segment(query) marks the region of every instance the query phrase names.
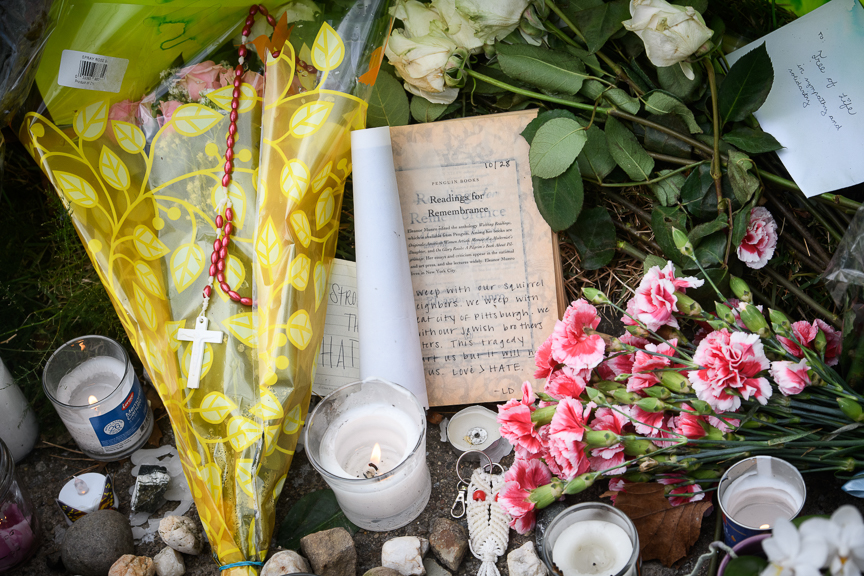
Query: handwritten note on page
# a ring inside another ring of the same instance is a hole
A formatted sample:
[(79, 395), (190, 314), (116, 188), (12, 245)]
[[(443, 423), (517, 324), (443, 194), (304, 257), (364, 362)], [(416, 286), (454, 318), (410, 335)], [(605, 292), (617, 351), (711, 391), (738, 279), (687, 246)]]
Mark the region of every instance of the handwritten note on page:
[(360, 379), (359, 360), (359, 343), (357, 317), (357, 299), (356, 266), (354, 262), (335, 259), (332, 266), (327, 293), (327, 310), (323, 338), (318, 356), (312, 392), (320, 396), (325, 396), (340, 387)]
[(774, 84), (766, 101), (755, 115), (763, 129), (774, 136), (784, 147), (777, 154), (794, 180), (808, 197), (864, 182), (864, 76), (861, 59), (864, 54), (864, 10), (858, 0), (834, 0), (803, 17), (729, 55), (730, 65), (764, 42), (774, 67)]

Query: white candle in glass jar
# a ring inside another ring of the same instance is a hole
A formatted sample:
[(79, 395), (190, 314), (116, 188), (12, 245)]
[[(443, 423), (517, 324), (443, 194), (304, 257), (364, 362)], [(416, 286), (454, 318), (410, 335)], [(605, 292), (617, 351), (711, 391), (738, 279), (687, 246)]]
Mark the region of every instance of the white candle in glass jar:
[(39, 434), (38, 425), (34, 411), (2, 360), (0, 358), (0, 436), (12, 455), (16, 464), (30, 452), (37, 442)]
[(627, 565), (631, 558), (634, 549), (630, 538), (624, 529), (615, 524), (599, 520), (587, 520), (577, 522), (564, 529), (557, 538), (552, 549), (552, 560), (564, 576), (615, 576)]
[(801, 489), (794, 484), (792, 480), (775, 473), (774, 466), (775, 459), (757, 456), (755, 469), (740, 476), (730, 483), (721, 496), (723, 508), (735, 522), (744, 526), (761, 530), (771, 529), (778, 519), (793, 519), (803, 506), (804, 495)]

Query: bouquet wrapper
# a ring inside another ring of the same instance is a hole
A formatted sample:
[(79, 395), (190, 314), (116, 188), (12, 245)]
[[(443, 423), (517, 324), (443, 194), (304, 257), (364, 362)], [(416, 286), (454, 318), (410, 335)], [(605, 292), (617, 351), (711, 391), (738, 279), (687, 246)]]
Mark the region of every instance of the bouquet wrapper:
[[(389, 21), (385, 2), (368, 2), (337, 15), (323, 14), (296, 24), (279, 57), (266, 59), (267, 87), (262, 101), (253, 86), (243, 83), (238, 113), (233, 179), (227, 191), (221, 185), (232, 86), (207, 94), (208, 102), (183, 104), (159, 119), (116, 117), (119, 97), (82, 89), (47, 103), (49, 111), (74, 109), (66, 124), (36, 111), (27, 115), (20, 131), (21, 139), (56, 188), (138, 354), (168, 410), (185, 473), (214, 556), (228, 576), (254, 574), (255, 566), (242, 563), (264, 561), (271, 538), (275, 509), (308, 407), (317, 346), (322, 334), (326, 304), (322, 297), (334, 251), (344, 182), (350, 171), (349, 154), (350, 130), (364, 125), (366, 100), (379, 65)], [(234, 206), (235, 227), (226, 267), (227, 281), (238, 293), (254, 298), (252, 309), (232, 302), (217, 287), (207, 310), (209, 329), (224, 332), (223, 342), (205, 344), (199, 389), (186, 386), (193, 344), (178, 337), (180, 328), (193, 328), (200, 311), (216, 231), (213, 211), (226, 191)], [(211, 34), (213, 47), (226, 43), (239, 28), (249, 5), (233, 11), (237, 26)], [(298, 161), (308, 169), (304, 190), (290, 188), (290, 181), (302, 186)], [(301, 79), (295, 71), (295, 54), (307, 64)], [(343, 42), (341, 33), (344, 26), (352, 26), (352, 42)], [(322, 66), (314, 75), (308, 67)]]

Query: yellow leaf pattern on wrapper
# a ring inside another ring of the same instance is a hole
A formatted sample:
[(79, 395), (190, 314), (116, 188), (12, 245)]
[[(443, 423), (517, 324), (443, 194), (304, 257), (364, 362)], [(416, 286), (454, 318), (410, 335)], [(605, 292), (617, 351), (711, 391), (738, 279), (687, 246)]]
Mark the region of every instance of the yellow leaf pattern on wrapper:
[(205, 255), (202, 249), (194, 243), (182, 245), (175, 250), (171, 258), (170, 268), (174, 284), (180, 294), (199, 277), (205, 266)]
[(330, 174), (332, 167), (332, 159), (320, 171), (315, 177), (312, 183), (313, 190), (317, 192), (323, 187), (327, 180)]
[(57, 181), (57, 185), (69, 201), (84, 208), (91, 208), (97, 205), (97, 198), (95, 190), (87, 181), (76, 175), (67, 172), (55, 171), (53, 175)]
[[(225, 270), (226, 282), (236, 290), (244, 283), (246, 276), (245, 268), (240, 260), (231, 255), (229, 255), (226, 262)], [(229, 297), (220, 289), (214, 290), (220, 297), (224, 301), (228, 301)]]
[(316, 101), (301, 106), (292, 116), (290, 122), (290, 128), (291, 134), (298, 138), (302, 138), (311, 135), (320, 129), (326, 121), (333, 106), (332, 102)]
[(272, 267), (278, 262), (280, 251), (280, 243), (271, 217), (267, 222), (259, 234), (256, 244), (256, 251), (258, 255), (258, 260), (261, 265), (268, 268)]
[(144, 323), (151, 331), (156, 329), (158, 321), (153, 305), (147, 297), (145, 293), (137, 284), (133, 284), (133, 289), (135, 300), (140, 317)]
[(318, 70), (327, 71), (337, 68), (341, 63), (344, 57), (345, 52), (344, 45), (339, 35), (330, 25), (325, 22), (320, 29), (311, 49), (312, 59), (312, 63)]
[(136, 126), (127, 122), (112, 120), (111, 123), (113, 132), (118, 145), (125, 151), (131, 154), (138, 154), (144, 149), (146, 142), (143, 132)]
[(327, 188), (320, 196), (316, 204), (316, 225), (319, 230), (327, 224), (329, 223), (333, 216), (335, 207), (335, 201), (333, 195), (333, 191), (331, 188)]
[(180, 321), (170, 321), (166, 322), (166, 329), (169, 340), (169, 345), (172, 351), (177, 351), (181, 344), (177, 337), (179, 329), (185, 327), (185, 319)]
[(316, 311), (321, 304), (326, 291), (326, 280), (327, 280), (324, 266), (321, 262), (317, 262), (314, 269), (314, 285), (315, 293)]
[(147, 339), (145, 344), (147, 351), (146, 355), (150, 365), (156, 372), (161, 373), (165, 372), (164, 364), (156, 346)]
[[(217, 106), (229, 112), (231, 111), (232, 96), (234, 88), (233, 84), (221, 88), (208, 93), (206, 98)], [(246, 112), (252, 109), (258, 100), (256, 91), (253, 86), (247, 83), (243, 83), (240, 87), (240, 95), (238, 111), (240, 113)]]
[(301, 209), (292, 213), (290, 217), (290, 221), (299, 241), (303, 246), (304, 248), (308, 247), (311, 241), (311, 228), (307, 216)]
[(222, 488), (221, 473), (218, 466), (211, 463), (200, 469), (200, 472), (202, 479), (207, 486), (209, 491), (214, 497), (219, 498), (221, 497)]
[[(246, 199), (246, 195), (244, 190), (236, 181), (232, 180), (229, 185), (228, 190), (228, 197), (232, 202), (232, 206), (235, 216), (232, 222), (233, 227), (239, 230), (243, 228), (243, 222), (245, 217)], [(214, 210), (218, 205), (219, 201), (224, 197), (222, 184), (218, 183), (211, 190), (211, 200)]]
[(295, 288), (301, 291), (305, 290), (308, 284), (310, 267), (311, 263), (309, 257), (304, 254), (300, 254), (291, 262), (289, 273), (289, 280)]
[[(201, 370), (201, 379), (209, 372), (213, 362), (213, 348), (209, 343), (205, 343), (204, 348), (204, 352)], [(183, 375), (188, 377), (189, 368), (191, 363), (191, 358), (192, 344), (188, 343), (185, 350), (181, 366)]]
[(295, 433), (299, 430), (303, 423), (301, 416), (301, 409), (299, 405), (295, 405), (286, 415), (282, 430), (287, 436)]
[(235, 416), (228, 423), (228, 439), (235, 451), (239, 452), (245, 449), (258, 440), (262, 434), (262, 427), (255, 422), (246, 418)]
[(260, 395), (260, 401), (249, 411), (263, 420), (269, 420), (281, 418), (284, 414), (282, 406), (274, 394), (264, 387), (259, 387)]
[(300, 202), (308, 189), (309, 181), (309, 171), (305, 164), (299, 159), (292, 159), (283, 168), (280, 180), (283, 193), (289, 198), (296, 202)]
[(169, 249), (154, 235), (152, 231), (143, 225), (138, 225), (133, 232), (133, 240), (135, 248), (142, 258), (146, 260), (154, 260), (168, 253)]
[(269, 426), (264, 428), (265, 450), (265, 455), (270, 455), (275, 450), (277, 442), (277, 435), (279, 431), (279, 425), (275, 425), (273, 426)]
[(289, 317), (287, 334), (289, 339), (298, 349), (303, 350), (307, 347), (312, 338), (312, 328), (310, 318), (308, 314), (305, 310), (299, 310)]
[(164, 289), (156, 276), (152, 271), (149, 265), (144, 262), (135, 262), (134, 270), (138, 280), (147, 292), (163, 300), (166, 298)]
[(287, 478), (287, 474), (286, 474), (279, 478), (274, 488), (273, 497), (274, 501), (277, 501), (283, 490), (285, 482)]
[(254, 485), (255, 475), (253, 467), (254, 461), (250, 459), (238, 459), (236, 467), (236, 481), (238, 486), (250, 497), (254, 497)]
[(237, 406), (223, 394), (218, 392), (211, 392), (204, 397), (199, 407), (201, 417), (206, 421), (212, 424), (220, 424)]
[(171, 123), (173, 123), (176, 131), (181, 134), (186, 136), (193, 137), (202, 134), (212, 127), (223, 118), (223, 115), (214, 110), (198, 104), (188, 104), (178, 107), (171, 117)]
[(104, 145), (100, 154), (99, 165), (100, 173), (108, 184), (112, 187), (119, 190), (127, 190), (130, 184), (128, 169), (118, 156)]
[(103, 101), (95, 102), (78, 111), (75, 115), (73, 126), (75, 132), (82, 140), (91, 141), (98, 139), (104, 132), (106, 127), (109, 108), (108, 101), (103, 99)]
[(238, 314), (222, 321), (222, 324), (239, 340), (246, 346), (257, 347), (257, 341), (258, 337), (257, 328), (258, 321), (257, 314), (249, 312)]

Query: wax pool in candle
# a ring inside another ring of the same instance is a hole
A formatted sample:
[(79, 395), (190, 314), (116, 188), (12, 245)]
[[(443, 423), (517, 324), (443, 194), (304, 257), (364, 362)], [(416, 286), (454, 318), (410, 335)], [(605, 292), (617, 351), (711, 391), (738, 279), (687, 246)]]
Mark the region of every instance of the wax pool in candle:
[(563, 530), (555, 541), (552, 551), (552, 560), (565, 576), (613, 576), (619, 573), (628, 563), (633, 553), (633, 546), (630, 538), (625, 530), (613, 523), (597, 520), (586, 520), (577, 522)]
[(126, 364), (115, 358), (105, 356), (92, 358), (84, 362), (64, 376), (57, 387), (56, 397), (62, 403), (74, 406), (85, 406), (97, 403), (109, 395), (123, 378), (126, 371)]
[(789, 482), (773, 473), (770, 459), (758, 458), (755, 470), (741, 476), (732, 482), (723, 494), (723, 506), (731, 518), (740, 524), (751, 528), (770, 529), (779, 518), (792, 519), (801, 507), (803, 498), (801, 492)]

